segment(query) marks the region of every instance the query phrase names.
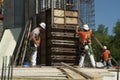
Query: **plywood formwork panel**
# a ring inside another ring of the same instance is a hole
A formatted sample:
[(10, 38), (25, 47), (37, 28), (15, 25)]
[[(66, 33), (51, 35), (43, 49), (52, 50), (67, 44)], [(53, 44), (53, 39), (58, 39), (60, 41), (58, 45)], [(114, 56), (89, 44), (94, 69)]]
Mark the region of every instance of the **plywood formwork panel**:
[(66, 17), (66, 24), (78, 24), (78, 19), (76, 18), (72, 18)]
[(74, 17), (78, 17), (78, 12), (76, 11), (67, 11), (56, 9), (54, 9), (54, 16), (64, 17), (65, 16)]
[(64, 10), (60, 10), (56, 9), (54, 11), (54, 16), (64, 17)]
[(66, 11), (65, 14), (65, 16), (74, 17), (78, 17), (78, 12), (76, 11)]
[(54, 23), (60, 24), (64, 24), (64, 18), (56, 17), (54, 17)]
[[(41, 17), (42, 21), (41, 19), (42, 22), (44, 18), (45, 20), (47, 25), (46, 34), (46, 48), (47, 64), (50, 65), (57, 65), (57, 63), (62, 62), (60, 61), (66, 62), (70, 64), (77, 64), (78, 60), (77, 57), (78, 59), (78, 37), (76, 37), (75, 32), (75, 28), (77, 24), (78, 26), (78, 11), (74, 10), (68, 10), (70, 11), (66, 10), (66, 11), (62, 9), (53, 9), (53, 12), (52, 9), (47, 10), (44, 14), (42, 13), (40, 14), (44, 16)], [(71, 56), (74, 56), (74, 58), (71, 58)], [(44, 50), (46, 49), (42, 49), (40, 50)], [(57, 58), (55, 57), (56, 55), (57, 57)], [(59, 59), (58, 57), (59, 55)]]

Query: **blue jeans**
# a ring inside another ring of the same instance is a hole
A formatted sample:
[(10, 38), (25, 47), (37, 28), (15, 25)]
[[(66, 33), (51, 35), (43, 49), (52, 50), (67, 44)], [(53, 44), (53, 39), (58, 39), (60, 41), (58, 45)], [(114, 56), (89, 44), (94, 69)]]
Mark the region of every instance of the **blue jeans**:
[(111, 59), (105, 61), (104, 59), (103, 63), (104, 67), (107, 67), (112, 66), (111, 61)]

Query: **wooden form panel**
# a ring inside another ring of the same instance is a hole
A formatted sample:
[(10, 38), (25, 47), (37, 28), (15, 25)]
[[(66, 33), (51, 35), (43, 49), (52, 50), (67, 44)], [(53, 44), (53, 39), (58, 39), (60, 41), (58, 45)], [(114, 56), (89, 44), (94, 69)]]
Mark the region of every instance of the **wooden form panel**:
[[(76, 11), (67, 11), (55, 9), (54, 12), (53, 16), (54, 14), (54, 23), (56, 24), (78, 24), (78, 12)], [(66, 22), (67, 23), (65, 23), (65, 22)]]
[(64, 18), (56, 17), (54, 17), (54, 23), (59, 24), (64, 24)]
[(78, 17), (78, 12), (76, 11), (66, 11), (65, 14), (65, 16), (74, 17)]
[(54, 11), (54, 16), (64, 17), (64, 10), (60, 10), (56, 9)]
[(74, 18), (66, 17), (66, 19), (59, 17), (54, 17), (54, 23), (57, 24), (65, 24), (65, 22), (66, 20), (66, 24), (78, 24), (78, 18)]
[[(78, 12), (76, 11), (71, 10), (73, 11), (66, 11), (62, 10), (54, 9), (54, 16), (62, 17), (66, 16), (73, 17), (78, 17)], [(65, 14), (65, 15), (64, 16), (64, 14)]]
[[(78, 12), (73, 10), (69, 11), (66, 11), (58, 9), (54, 9), (53, 14), (52, 16), (51, 14), (51, 10), (47, 10), (46, 12), (47, 16), (46, 14), (47, 31), (47, 41), (46, 39), (47, 45), (46, 47), (48, 59), (47, 61), (49, 65), (60, 65), (56, 63), (65, 62), (71, 64), (77, 64), (78, 60), (77, 61), (78, 49), (78, 42), (77, 38), (75, 34), (75, 28), (77, 24), (78, 26)], [(53, 18), (53, 24), (51, 27), (52, 20)]]
[(78, 18), (72, 18), (66, 17), (66, 24), (78, 24)]

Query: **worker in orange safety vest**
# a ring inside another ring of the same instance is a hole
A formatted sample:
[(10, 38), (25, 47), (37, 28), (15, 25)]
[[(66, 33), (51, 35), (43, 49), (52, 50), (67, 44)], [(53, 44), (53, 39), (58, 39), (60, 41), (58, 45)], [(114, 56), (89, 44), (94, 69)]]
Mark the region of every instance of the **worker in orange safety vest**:
[(112, 66), (111, 59), (110, 55), (111, 55), (110, 49), (109, 51), (106, 46), (102, 47), (104, 48), (103, 52), (101, 54), (102, 60), (103, 58), (103, 63), (104, 67), (107, 67), (108, 68)]
[[(78, 30), (79, 26), (76, 26), (76, 32), (81, 38), (81, 42), (84, 48), (85, 52), (87, 52), (88, 56), (89, 55), (92, 66), (93, 67), (95, 67), (95, 62), (94, 55), (91, 44), (92, 43), (91, 38), (92, 34), (92, 30), (88, 28), (90, 27), (86, 24), (84, 25), (83, 26), (83, 31), (80, 31)], [(82, 54), (79, 61), (79, 66), (82, 67), (83, 67), (85, 56), (85, 54)]]

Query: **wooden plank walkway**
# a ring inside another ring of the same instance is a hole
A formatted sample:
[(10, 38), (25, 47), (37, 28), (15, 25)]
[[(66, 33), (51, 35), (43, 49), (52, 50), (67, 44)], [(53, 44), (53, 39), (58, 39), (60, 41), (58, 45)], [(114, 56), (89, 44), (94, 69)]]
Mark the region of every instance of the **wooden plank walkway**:
[[(83, 73), (84, 74), (89, 75), (87, 76), (91, 75), (90, 76), (94, 78), (92, 79), (87, 79), (83, 76), (78, 73), (77, 73), (73, 70), (70, 69), (63, 66), (44, 66), (40, 67), (17, 67), (13, 68), (13, 80), (49, 80), (47, 79), (52, 80), (74, 80), (72, 79), (77, 80), (103, 80), (102, 77), (105, 76), (111, 76), (111, 77), (115, 75), (110, 74), (110, 72), (106, 69), (89, 68), (79, 68), (78, 66), (74, 66), (72, 67), (76, 69), (74, 70), (77, 70)], [(0, 74), (2, 70), (0, 68)]]
[(13, 76), (16, 77), (27, 77), (40, 78), (55, 78), (62, 79), (66, 79), (66, 75), (64, 75), (61, 71), (54, 67), (49, 67), (43, 66), (45, 67), (42, 67), (38, 68), (40, 67), (36, 68), (38, 67), (26, 68), (14, 68), (13, 72)]

